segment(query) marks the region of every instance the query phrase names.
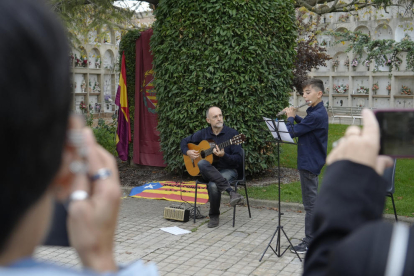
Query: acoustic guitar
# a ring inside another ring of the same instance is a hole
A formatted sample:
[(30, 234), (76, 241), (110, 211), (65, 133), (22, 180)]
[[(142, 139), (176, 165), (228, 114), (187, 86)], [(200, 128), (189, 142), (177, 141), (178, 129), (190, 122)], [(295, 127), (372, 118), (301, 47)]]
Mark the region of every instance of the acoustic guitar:
[[(211, 164), (219, 158), (213, 154), (213, 150), (216, 146), (215, 141), (207, 140), (202, 140), (198, 145), (191, 143), (186, 144), (190, 150), (195, 150), (199, 152), (199, 157), (193, 160), (187, 155), (183, 155), (185, 165), (188, 172), (191, 176), (197, 176), (200, 172), (198, 166), (198, 162), (202, 160), (207, 160)], [(222, 143), (218, 145), (219, 149), (223, 149), (228, 146), (233, 145), (238, 145), (243, 143), (246, 139), (245, 134), (238, 134), (229, 140)]]

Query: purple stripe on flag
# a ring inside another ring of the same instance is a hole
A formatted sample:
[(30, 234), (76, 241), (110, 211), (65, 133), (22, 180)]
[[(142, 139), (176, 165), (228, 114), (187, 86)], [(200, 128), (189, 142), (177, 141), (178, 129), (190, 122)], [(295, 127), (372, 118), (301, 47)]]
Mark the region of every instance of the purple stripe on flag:
[(126, 161), (128, 158), (128, 145), (129, 147), (128, 138), (128, 131), (129, 131), (128, 127), (129, 127), (121, 108), (118, 111), (118, 123), (117, 134), (119, 138), (119, 142), (117, 143), (116, 147), (119, 157), (122, 161)]
[(119, 84), (118, 87), (115, 100), (115, 104), (120, 107), (121, 107), (120, 101), (121, 87)]

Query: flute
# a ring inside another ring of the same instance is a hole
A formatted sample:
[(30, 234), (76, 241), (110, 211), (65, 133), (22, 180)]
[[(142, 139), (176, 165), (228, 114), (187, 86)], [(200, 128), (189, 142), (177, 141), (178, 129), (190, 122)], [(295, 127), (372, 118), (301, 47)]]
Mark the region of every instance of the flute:
[[(309, 101), (299, 106), (293, 108), (298, 109), (304, 106), (308, 105), (312, 103), (313, 102)], [(280, 116), (285, 114), (287, 113), (283, 110), (276, 115), (276, 116)]]

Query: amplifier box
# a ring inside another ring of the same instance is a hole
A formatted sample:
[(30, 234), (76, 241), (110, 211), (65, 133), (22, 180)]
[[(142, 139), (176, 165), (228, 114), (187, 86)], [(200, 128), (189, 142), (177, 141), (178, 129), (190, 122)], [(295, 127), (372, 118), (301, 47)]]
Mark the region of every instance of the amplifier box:
[(191, 210), (185, 209), (183, 208), (185, 207), (177, 206), (171, 206), (169, 207), (165, 207), (164, 210), (164, 218), (174, 220), (186, 222), (189, 221), (190, 211)]

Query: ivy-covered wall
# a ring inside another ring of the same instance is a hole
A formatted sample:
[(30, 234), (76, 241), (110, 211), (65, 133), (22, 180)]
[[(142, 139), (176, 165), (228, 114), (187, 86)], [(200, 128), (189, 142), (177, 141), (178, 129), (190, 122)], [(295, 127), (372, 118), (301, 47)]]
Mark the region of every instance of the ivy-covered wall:
[[(125, 53), (126, 73), (127, 90), (128, 98), (128, 102), (130, 118), (131, 134), (131, 138), (133, 142), (134, 128), (135, 104), (135, 74), (136, 52), (136, 40), (141, 36), (141, 30), (132, 30), (123, 35), (119, 47), (119, 66), (121, 66), (122, 60), (122, 54)], [(133, 154), (133, 147), (131, 143), (129, 149), (129, 157), (132, 158)], [(118, 68), (120, 73), (120, 68)]]
[(257, 173), (275, 164), (277, 156), (271, 143), (266, 143), (271, 137), (264, 124), (260, 121), (263, 116), (272, 117), (283, 108), (287, 106), (289, 93), (291, 89), (293, 63), (295, 58), (296, 32), (293, 0), (161, 0), (155, 12), (156, 21), (153, 26), (154, 33), (151, 40), (151, 47), (154, 55), (155, 85), (157, 93), (160, 138), (165, 160), (171, 171), (183, 168), (183, 162), (179, 147), (181, 139), (200, 129), (208, 126), (205, 120), (205, 110), (209, 107), (215, 105), (221, 108), (227, 125), (236, 129), (247, 136), (247, 142), (243, 146), (246, 152), (247, 169), (249, 173)]

